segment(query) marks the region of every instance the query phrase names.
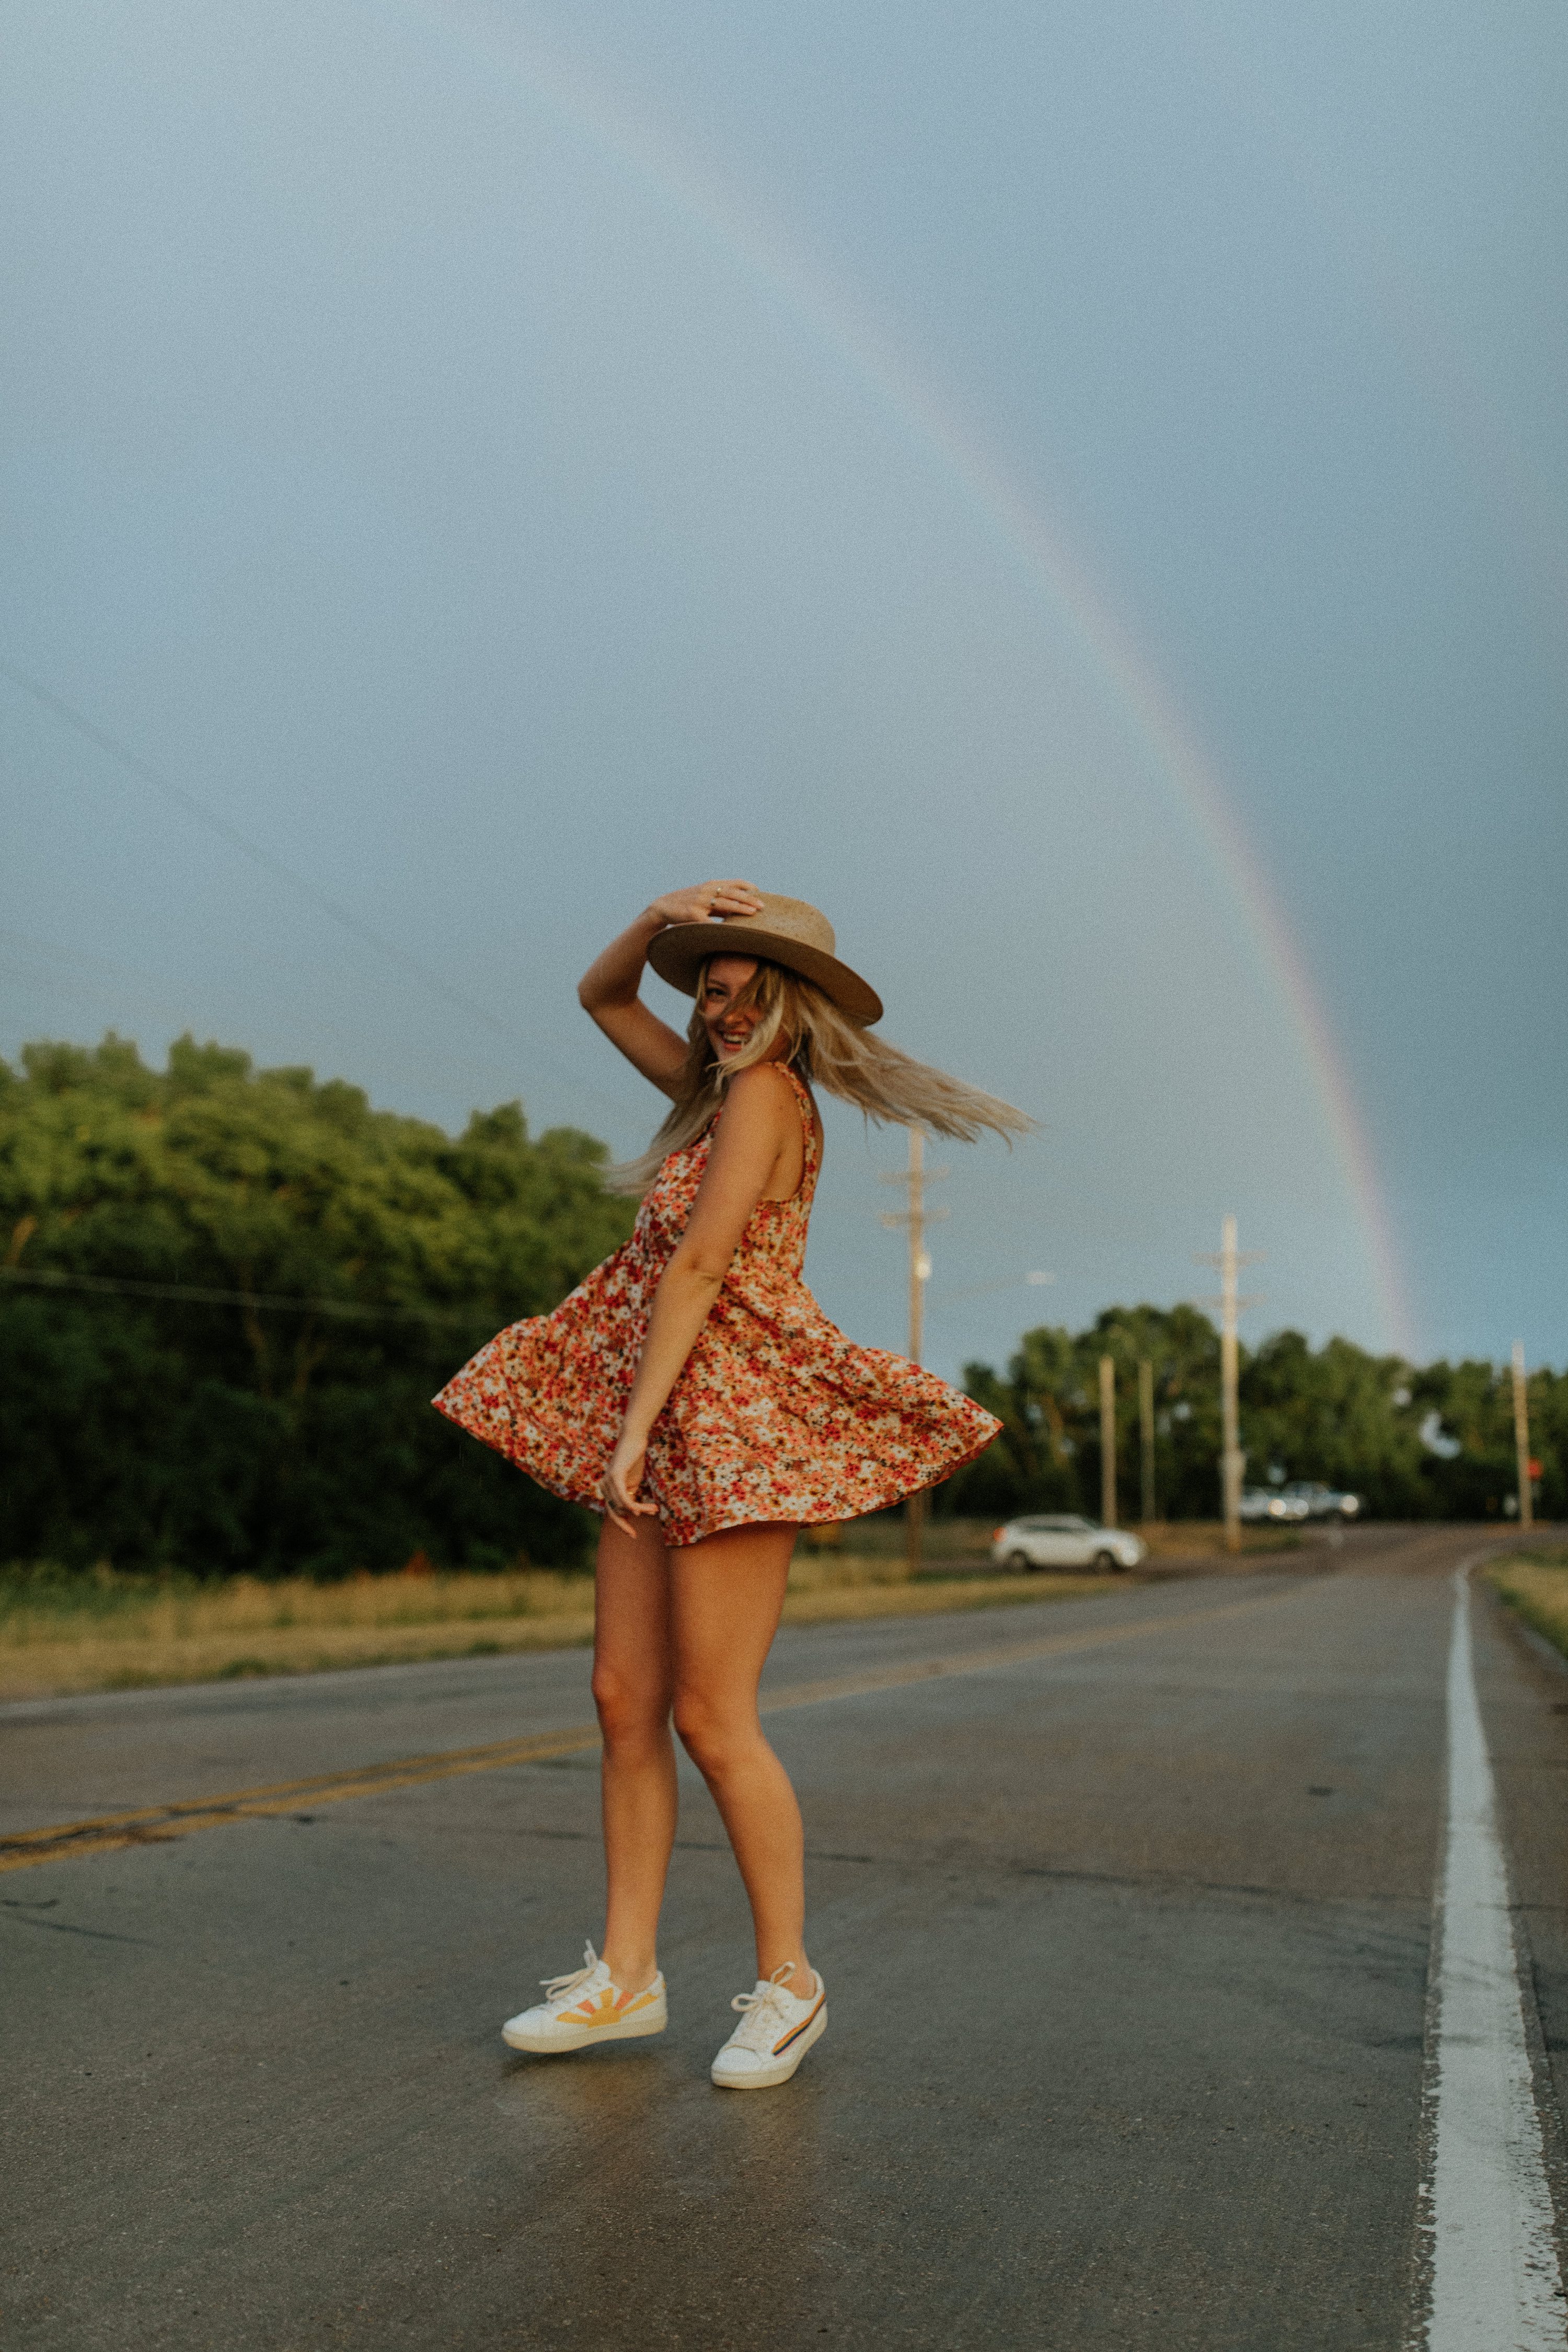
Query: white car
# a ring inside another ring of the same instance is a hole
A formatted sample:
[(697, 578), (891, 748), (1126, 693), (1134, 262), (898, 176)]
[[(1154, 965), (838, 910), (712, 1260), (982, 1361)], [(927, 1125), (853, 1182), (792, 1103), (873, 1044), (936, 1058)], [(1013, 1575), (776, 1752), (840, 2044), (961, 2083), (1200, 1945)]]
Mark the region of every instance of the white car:
[(1077, 1515), (1021, 1517), (994, 1530), (991, 1552), (994, 1562), (1018, 1570), (1054, 1568), (1095, 1568), (1103, 1571), (1126, 1570), (1138, 1566), (1147, 1555), (1148, 1547), (1141, 1538), (1126, 1530), (1103, 1527)]

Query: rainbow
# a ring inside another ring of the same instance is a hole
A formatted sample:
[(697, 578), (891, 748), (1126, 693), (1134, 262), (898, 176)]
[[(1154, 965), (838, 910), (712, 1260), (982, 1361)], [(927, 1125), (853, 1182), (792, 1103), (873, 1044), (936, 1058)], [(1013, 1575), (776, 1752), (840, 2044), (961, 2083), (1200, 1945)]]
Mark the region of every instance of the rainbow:
[(1367, 1249), (1385, 1342), (1408, 1358), (1415, 1355), (1414, 1318), (1368, 1135), (1341, 1053), (1278, 895), (1208, 755), (1156, 672), (1058, 531), (950, 403), (791, 240), (703, 165), (679, 152), (478, 0), (383, 0), (389, 9), (515, 79), (570, 132), (699, 232), (731, 268), (736, 263), (860, 383), (913, 449), (957, 486), (976, 520), (1034, 593), (1041, 594), (1083, 655), (1213, 871), (1303, 1056)]

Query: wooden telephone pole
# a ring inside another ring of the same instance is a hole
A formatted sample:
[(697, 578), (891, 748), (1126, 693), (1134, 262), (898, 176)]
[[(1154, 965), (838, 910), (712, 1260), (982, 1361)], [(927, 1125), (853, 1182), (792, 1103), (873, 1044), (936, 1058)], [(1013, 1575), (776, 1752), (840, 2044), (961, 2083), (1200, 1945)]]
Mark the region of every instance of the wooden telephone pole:
[(1515, 1340), (1512, 1349), (1512, 1396), (1517, 1465), (1519, 1523), (1523, 1529), (1533, 1526), (1533, 1503), (1529, 1425), (1528, 1392), (1524, 1347), (1522, 1340)]
[(1117, 1488), (1115, 1391), (1115, 1362), (1110, 1355), (1102, 1355), (1099, 1364), (1101, 1464), (1101, 1524), (1109, 1528), (1117, 1525)]
[(1243, 1308), (1259, 1303), (1258, 1297), (1238, 1298), (1237, 1284), (1237, 1269), (1258, 1259), (1260, 1253), (1239, 1254), (1237, 1248), (1237, 1223), (1234, 1214), (1226, 1214), (1222, 1221), (1222, 1246), (1219, 1255), (1202, 1254), (1197, 1262), (1219, 1266), (1221, 1274), (1221, 1295), (1216, 1304), (1221, 1314), (1221, 1381), (1222, 1422), (1221, 1483), (1226, 1549), (1233, 1552), (1240, 1550), (1241, 1536), (1239, 1510), (1245, 1456), (1239, 1443), (1238, 1405), (1238, 1314)]
[[(922, 1130), (911, 1126), (907, 1129), (909, 1156), (907, 1170), (881, 1177), (882, 1181), (906, 1186), (907, 1205), (903, 1211), (883, 1213), (881, 1222), (889, 1228), (905, 1227), (909, 1240), (909, 1360), (915, 1364), (921, 1362), (924, 1289), (931, 1272), (931, 1262), (925, 1245), (926, 1227), (948, 1216), (948, 1209), (925, 1206), (924, 1184), (942, 1179), (950, 1172), (946, 1167), (924, 1168)], [(906, 1497), (906, 1556), (910, 1575), (917, 1573), (921, 1561), (924, 1526), (929, 1505), (929, 1495), (924, 1490)]]

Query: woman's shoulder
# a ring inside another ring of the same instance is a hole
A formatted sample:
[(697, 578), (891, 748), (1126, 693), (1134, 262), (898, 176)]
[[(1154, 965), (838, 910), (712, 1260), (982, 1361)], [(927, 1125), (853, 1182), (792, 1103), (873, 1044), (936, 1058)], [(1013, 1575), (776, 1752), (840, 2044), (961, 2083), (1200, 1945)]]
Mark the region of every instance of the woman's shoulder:
[(726, 1088), (726, 1101), (734, 1103), (745, 1126), (753, 1131), (771, 1130), (782, 1139), (803, 1120), (811, 1142), (820, 1154), (823, 1125), (811, 1090), (796, 1071), (777, 1061), (756, 1064), (731, 1078)]
[(724, 1089), (724, 1115), (752, 1132), (771, 1129), (781, 1135), (798, 1122), (803, 1114), (810, 1120), (816, 1113), (805, 1085), (781, 1063), (758, 1063), (729, 1078)]
[(728, 1078), (725, 1088), (726, 1100), (771, 1101), (782, 1105), (799, 1098), (796, 1090), (801, 1082), (780, 1062), (759, 1062)]

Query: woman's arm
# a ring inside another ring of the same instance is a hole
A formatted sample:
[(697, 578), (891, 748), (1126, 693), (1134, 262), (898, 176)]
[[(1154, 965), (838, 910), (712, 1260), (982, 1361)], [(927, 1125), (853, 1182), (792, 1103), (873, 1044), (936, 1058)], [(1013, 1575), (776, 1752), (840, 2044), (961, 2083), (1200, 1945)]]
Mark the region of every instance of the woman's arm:
[(726, 1091), (723, 1113), (687, 1227), (660, 1278), (620, 1436), (605, 1477), (603, 1496), (610, 1517), (629, 1533), (631, 1517), (653, 1512), (654, 1503), (636, 1499), (642, 1480), (647, 1437), (707, 1320), (752, 1213), (791, 1165), (790, 1155), (800, 1144), (800, 1113), (792, 1089), (775, 1065), (762, 1064), (737, 1075)]
[(656, 900), (595, 960), (578, 985), (579, 1000), (595, 1022), (640, 1073), (671, 1097), (687, 1055), (686, 1041), (639, 1000), (638, 991), (649, 945), (658, 931), (671, 924), (707, 920), (716, 915), (752, 916), (761, 911), (761, 899), (750, 885), (736, 880), (714, 881), (668, 894)]

